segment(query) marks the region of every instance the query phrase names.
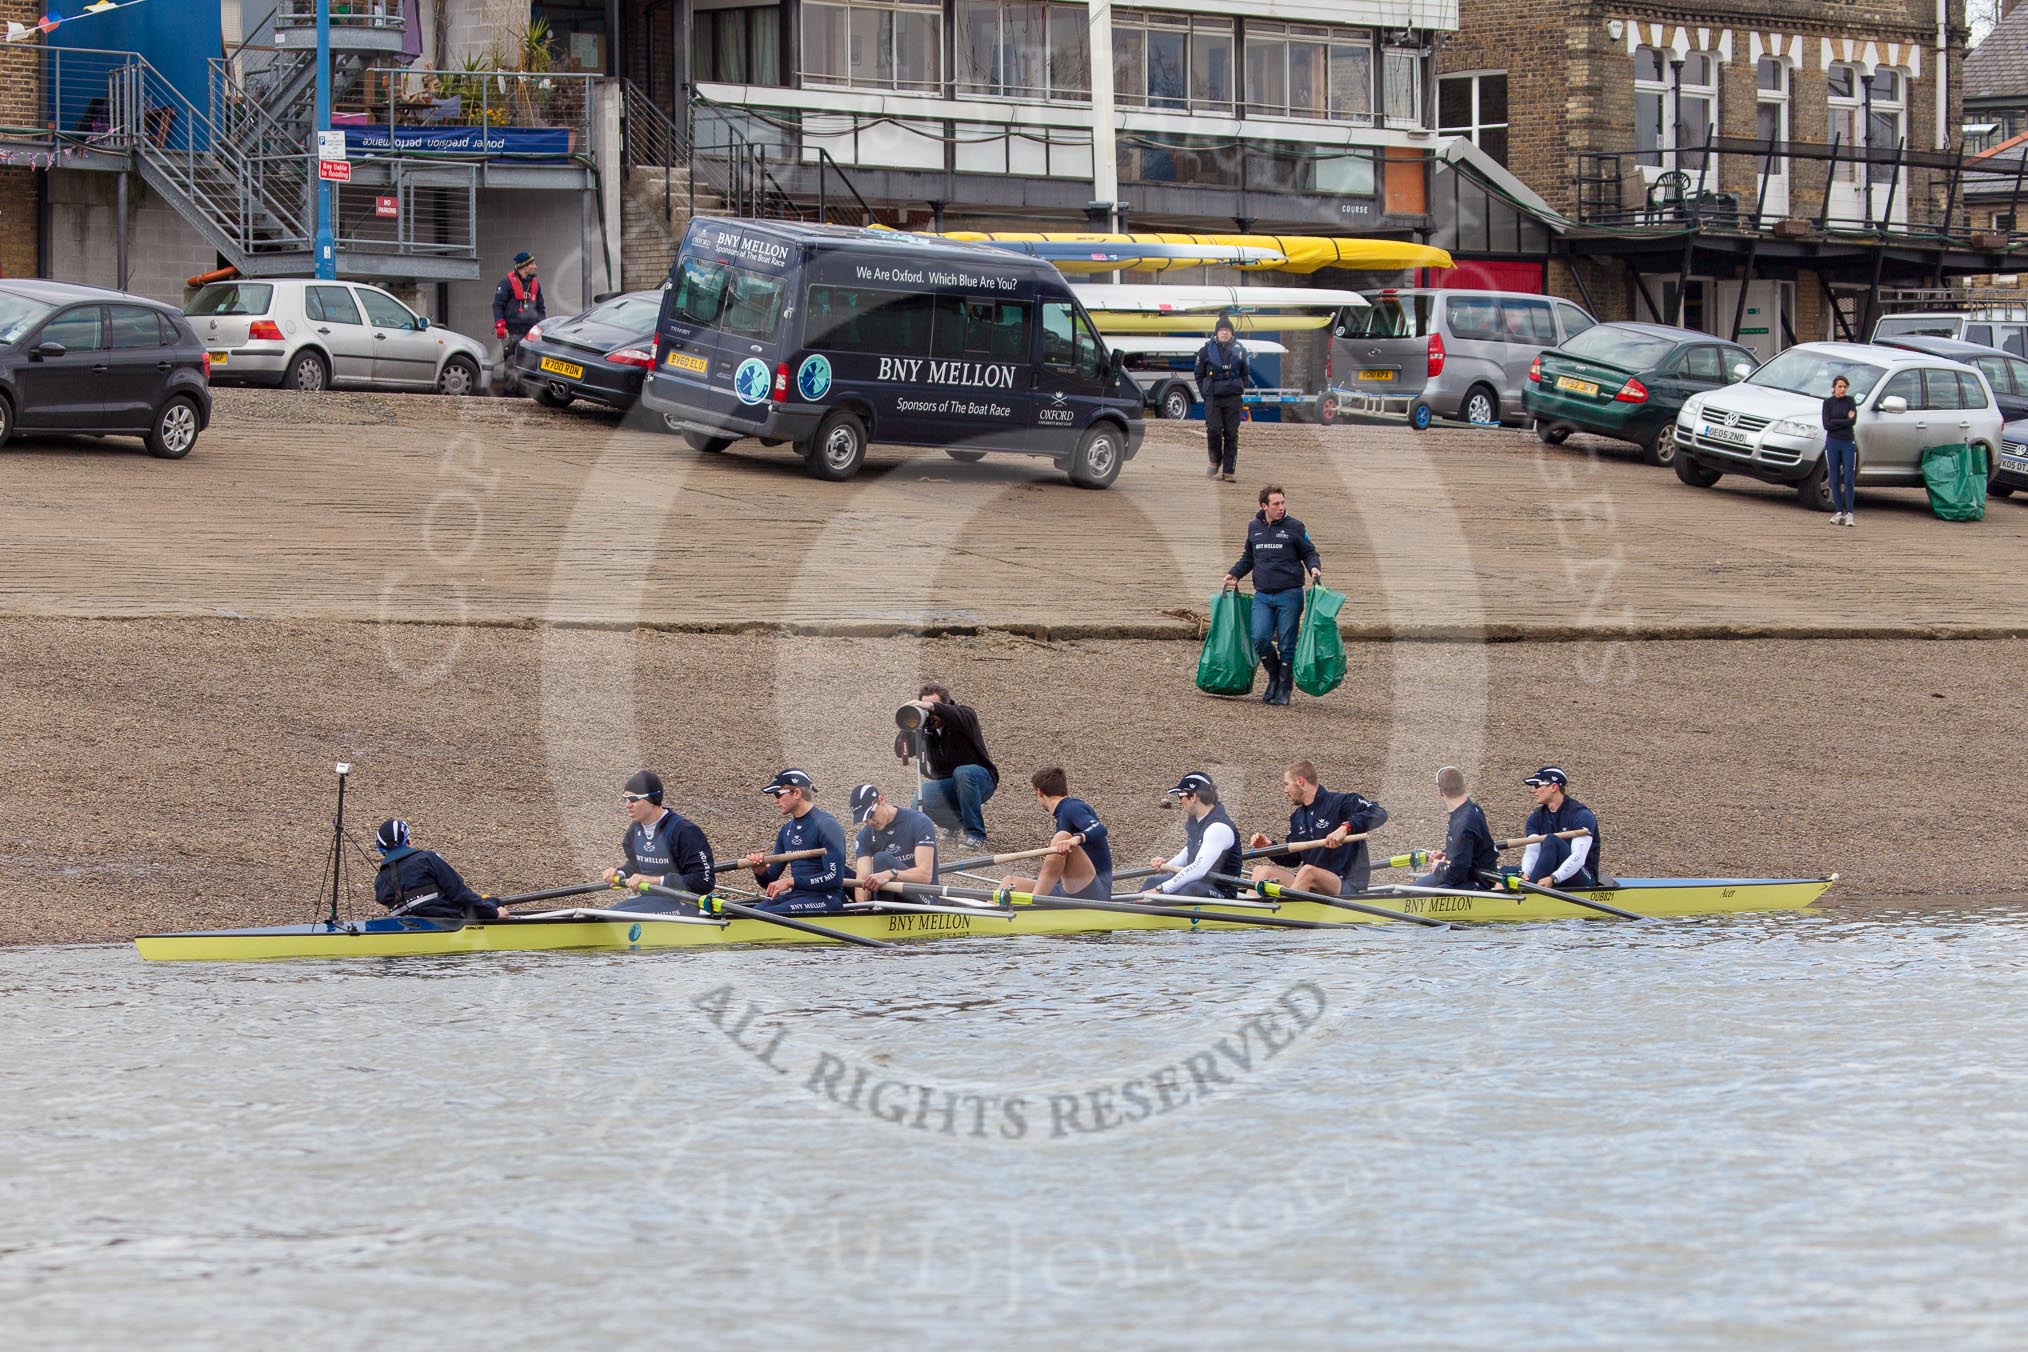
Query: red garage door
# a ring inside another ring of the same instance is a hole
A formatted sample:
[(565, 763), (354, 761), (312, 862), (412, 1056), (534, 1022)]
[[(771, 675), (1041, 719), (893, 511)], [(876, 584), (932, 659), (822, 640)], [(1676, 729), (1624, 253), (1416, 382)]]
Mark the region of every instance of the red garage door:
[(1460, 260), (1451, 269), (1423, 269), (1421, 286), (1441, 289), (1493, 290), (1539, 294), (1544, 292), (1544, 266), (1541, 262), (1500, 260)]

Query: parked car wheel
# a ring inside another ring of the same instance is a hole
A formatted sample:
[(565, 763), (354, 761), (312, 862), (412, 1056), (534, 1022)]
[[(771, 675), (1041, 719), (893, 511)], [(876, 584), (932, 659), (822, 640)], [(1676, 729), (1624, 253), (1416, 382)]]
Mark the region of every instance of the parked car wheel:
[(732, 444), (733, 438), (713, 437), (694, 432), (683, 432), (684, 439), (693, 449), (703, 453), (722, 453)]
[(2011, 494), (2013, 487), (1999, 483), (2000, 463), (1997, 455), (1991, 448), (1979, 443), (1984, 454), (1987, 466), (1987, 490), (1989, 497), (2004, 498)]
[(307, 349), (298, 353), (292, 361), (284, 383), (289, 388), (300, 391), (320, 391), (328, 388), (330, 381), (330, 367), (324, 358), (316, 351)]
[(448, 396), (463, 397), (475, 394), (479, 386), (479, 374), (476, 367), (467, 359), (462, 357), (454, 357), (446, 362), (439, 376), (436, 388), (437, 393)]
[(1653, 466), (1667, 466), (1674, 462), (1677, 450), (1674, 435), (1674, 423), (1665, 422), (1640, 444), (1642, 461)]
[(1722, 472), (1708, 466), (1693, 456), (1679, 453), (1673, 458), (1673, 468), (1680, 481), (1693, 487), (1706, 488), (1712, 487), (1723, 477)]
[(951, 458), (961, 463), (971, 464), (980, 462), (986, 457), (984, 452), (945, 448), (945, 453)]
[(146, 439), (146, 447), (153, 456), (166, 459), (180, 459), (188, 455), (198, 439), (200, 420), (198, 408), (192, 400), (179, 396), (170, 399), (157, 411), (153, 425)]
[[(2015, 490), (2013, 485), (2002, 484), (1994, 482), (1989, 482), (1988, 489), (1989, 496), (1996, 498), (2008, 498)], [(4, 432), (0, 432), (0, 441), (4, 441)]]
[(1795, 486), (1799, 501), (1806, 507), (1819, 512), (1830, 512), (1832, 508), (1828, 476), (1828, 462), (1820, 456), (1810, 473)]
[(1187, 387), (1172, 383), (1162, 394), (1159, 401), (1159, 411), (1162, 418), (1169, 420), (1182, 420), (1187, 418), (1193, 401)]
[(805, 463), (809, 473), (823, 480), (841, 482), (850, 479), (863, 463), (867, 446), (867, 432), (864, 422), (852, 411), (835, 408), (823, 421), (810, 441)]
[(1480, 384), (1469, 389), (1459, 411), (1465, 422), (1476, 424), (1497, 424), (1499, 420), (1499, 402), (1497, 394), (1488, 386)]
[(1434, 417), (1432, 408), (1425, 402), (1418, 400), (1413, 404), (1409, 413), (1409, 425), (1413, 430), (1420, 431), (1427, 430), (1431, 425)]
[(1122, 464), (1125, 435), (1112, 423), (1100, 423), (1087, 431), (1068, 466), (1068, 474), (1072, 483), (1082, 488), (1099, 489), (1108, 487), (1117, 479)]
[(1563, 444), (1571, 433), (1572, 428), (1553, 424), (1537, 419), (1534, 424), (1536, 435), (1545, 444), (1554, 446)]
[(4, 446), (11, 435), (13, 428), (13, 412), (11, 406), (5, 397), (0, 397), (0, 446)]
[(564, 409), (574, 402), (573, 398), (567, 394), (560, 394), (546, 386), (536, 386), (533, 391), (533, 398), (541, 406), (553, 409)]

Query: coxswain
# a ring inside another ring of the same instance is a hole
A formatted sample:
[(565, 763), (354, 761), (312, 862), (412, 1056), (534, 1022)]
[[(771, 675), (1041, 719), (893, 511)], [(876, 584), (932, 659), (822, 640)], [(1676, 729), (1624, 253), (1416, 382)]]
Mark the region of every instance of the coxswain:
[(473, 889), (440, 854), (412, 846), (409, 824), (400, 818), (383, 822), (376, 833), (375, 846), (383, 857), (374, 882), (375, 900), (396, 915), (423, 917), (498, 920), (512, 916)]
[[(664, 806), (664, 785), (655, 773), (642, 769), (623, 784), (623, 802), (631, 823), (623, 838), (623, 863), (604, 872), (604, 881), (634, 890), (652, 884), (702, 895), (712, 892), (717, 872), (711, 846), (700, 826)], [(644, 896), (629, 902), (625, 909), (650, 910), (676, 910), (680, 904), (666, 898)]]
[(778, 831), (774, 852), (780, 854), (821, 848), (823, 856), (769, 865), (763, 853), (750, 853), (741, 861), (764, 887), (767, 899), (757, 903), (757, 908), (784, 915), (833, 912), (843, 909), (846, 847), (842, 828), (834, 816), (814, 805), (815, 784), (809, 775), (800, 769), (787, 768), (775, 775), (761, 791), (773, 797), (784, 821)]
[(1066, 771), (1058, 766), (1036, 770), (1030, 781), (1039, 802), (1052, 816), (1055, 832), (1035, 877), (1009, 876), (1001, 883), (1004, 890), (1099, 901), (1111, 896), (1113, 867), (1107, 829), (1086, 801), (1070, 796)]
[[(1272, 881), (1298, 890), (1337, 897), (1365, 891), (1370, 883), (1371, 864), (1366, 841), (1347, 838), (1369, 833), (1389, 820), (1385, 808), (1356, 792), (1334, 792), (1321, 787), (1314, 763), (1300, 760), (1286, 767), (1283, 776), (1284, 795), (1292, 805), (1287, 843), (1323, 840), (1327, 844), (1314, 849), (1273, 856), (1271, 862), (1255, 865), (1250, 874), (1255, 881)], [(1254, 833), (1249, 846), (1258, 850), (1274, 844), (1265, 834)]]
[[(1521, 864), (1522, 876), (1542, 887), (1590, 889), (1599, 887), (1602, 874), (1602, 844), (1597, 817), (1591, 808), (1567, 794), (1568, 778), (1561, 768), (1547, 765), (1522, 781), (1534, 791), (1535, 806), (1527, 820), (1524, 834), (1545, 838), (1526, 847)], [(1565, 839), (1558, 833), (1585, 828), (1591, 834)]]
[(1481, 807), (1468, 796), (1465, 778), (1460, 769), (1447, 765), (1438, 771), (1436, 788), (1449, 814), (1445, 846), (1433, 856), (1434, 870), (1416, 881), (1418, 886), (1443, 888), (1453, 890), (1489, 890), (1493, 887), (1481, 875), (1497, 874), (1499, 865), (1493, 838)]
[(855, 876), (871, 885), (857, 888), (857, 899), (863, 902), (872, 899), (884, 885), (899, 881), (929, 885), (937, 883), (937, 826), (927, 815), (915, 809), (892, 805), (875, 784), (863, 783), (853, 788), (848, 800), (854, 823), (859, 827), (854, 844)]
[(1167, 861), (1156, 857), (1149, 862), (1158, 869), (1174, 871), (1156, 890), (1164, 894), (1178, 896), (1232, 898), (1235, 894), (1234, 884), (1218, 880), (1209, 875), (1238, 876), (1241, 868), (1241, 852), (1237, 829), (1219, 800), (1214, 780), (1199, 771), (1185, 774), (1165, 795), (1186, 811), (1186, 847)]

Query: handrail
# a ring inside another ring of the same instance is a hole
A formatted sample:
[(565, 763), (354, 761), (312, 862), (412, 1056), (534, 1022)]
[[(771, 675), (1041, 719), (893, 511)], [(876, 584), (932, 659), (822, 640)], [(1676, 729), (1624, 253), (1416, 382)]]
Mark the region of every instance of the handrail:
[(233, 62), (248, 48), (254, 45), (252, 35), (257, 35), (267, 30), (277, 17), (285, 0), (275, 0), (267, 14), (247, 31), (251, 35), (242, 38), (239, 43), (228, 48), (221, 59), (227, 62)]
[(826, 147), (817, 148), (819, 175), (819, 191), (817, 217), (818, 223), (827, 223), (826, 208), (826, 171), (835, 170), (845, 187), (859, 207), (863, 217), (860, 225), (873, 225), (876, 220), (875, 214), (862, 197), (841, 165), (837, 163)]
[[(330, 25), (334, 28), (376, 28), (403, 31), (405, 26), (401, 0), (331, 0)], [(317, 0), (279, 0), (276, 13), (270, 17), (277, 20), (277, 27), (283, 27), (282, 19), (292, 28), (313, 27), (317, 19)]]

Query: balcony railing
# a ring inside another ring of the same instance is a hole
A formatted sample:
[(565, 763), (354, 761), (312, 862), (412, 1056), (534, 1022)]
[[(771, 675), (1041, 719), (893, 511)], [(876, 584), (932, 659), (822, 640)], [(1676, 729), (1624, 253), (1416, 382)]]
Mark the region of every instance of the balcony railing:
[(348, 132), (348, 144), (370, 153), (417, 154), (522, 161), (561, 161), (592, 154), (595, 74), (376, 68), (368, 72), (366, 111), (334, 115), (334, 123)]
[[(399, 32), (405, 28), (402, 0), (329, 0), (330, 22), (333, 29), (385, 29)], [(318, 0), (281, 0), (274, 12), (273, 22), (276, 29), (315, 29)]]

